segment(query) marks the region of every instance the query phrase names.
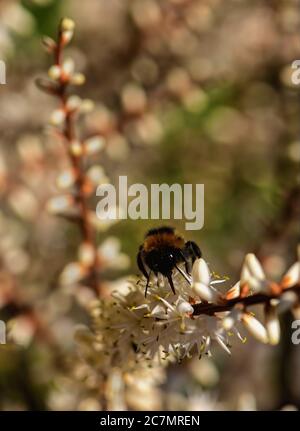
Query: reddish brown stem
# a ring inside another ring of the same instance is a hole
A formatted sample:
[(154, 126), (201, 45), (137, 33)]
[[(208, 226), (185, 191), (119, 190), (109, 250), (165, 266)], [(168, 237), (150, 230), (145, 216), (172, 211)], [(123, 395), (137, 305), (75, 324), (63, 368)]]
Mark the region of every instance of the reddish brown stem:
[(268, 304), (272, 299), (276, 299), (280, 298), (281, 294), (288, 291), (295, 291), (300, 298), (300, 285), (299, 283), (294, 286), (286, 290), (284, 290), (279, 294), (269, 294), (271, 295), (261, 293), (245, 297), (240, 297), (228, 300), (222, 304), (215, 304), (201, 303), (193, 305), (194, 310), (193, 315), (196, 316), (203, 314), (208, 315), (214, 315), (215, 313), (219, 313), (229, 311), (236, 306), (239, 305), (244, 308), (255, 305), (262, 304)]
[[(89, 208), (88, 203), (84, 189), (85, 185), (85, 174), (82, 165), (82, 158), (73, 154), (71, 148), (73, 142), (82, 142), (77, 138), (75, 128), (74, 113), (69, 110), (67, 104), (67, 83), (64, 79), (60, 79), (59, 88), (57, 95), (61, 104), (61, 108), (66, 114), (63, 134), (67, 149), (68, 155), (75, 173), (76, 180), (75, 184), (76, 190), (76, 199), (80, 214), (78, 218), (75, 219), (80, 228), (82, 237), (84, 242), (92, 245), (94, 249), (95, 253), (94, 261), (90, 268), (89, 279), (89, 287), (97, 293), (99, 293), (98, 272), (98, 260), (96, 250), (96, 243), (94, 233), (89, 221)], [(59, 30), (57, 45), (54, 54), (54, 60), (56, 65), (61, 68), (63, 64), (63, 44), (62, 31)]]

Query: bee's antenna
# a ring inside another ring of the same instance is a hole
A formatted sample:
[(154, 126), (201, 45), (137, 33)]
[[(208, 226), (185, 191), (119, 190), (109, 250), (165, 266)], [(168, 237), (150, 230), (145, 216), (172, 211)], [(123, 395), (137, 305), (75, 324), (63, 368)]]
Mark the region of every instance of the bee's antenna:
[(168, 280), (173, 293), (176, 294), (172, 278), (172, 275), (170, 274), (168, 275), (167, 276)]
[(175, 266), (176, 268), (181, 274), (188, 282), (191, 286), (191, 280), (187, 275), (181, 268), (176, 265)]

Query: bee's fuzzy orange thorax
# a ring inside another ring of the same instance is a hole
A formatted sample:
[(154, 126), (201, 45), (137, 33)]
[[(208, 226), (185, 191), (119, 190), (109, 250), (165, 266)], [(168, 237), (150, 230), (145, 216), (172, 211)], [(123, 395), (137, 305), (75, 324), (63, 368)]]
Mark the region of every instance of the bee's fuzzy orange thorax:
[(162, 247), (166, 247), (183, 248), (185, 243), (183, 237), (180, 236), (175, 233), (170, 233), (162, 232), (164, 233), (159, 233), (147, 236), (145, 240), (143, 245), (143, 249), (147, 252), (148, 252), (154, 249)]

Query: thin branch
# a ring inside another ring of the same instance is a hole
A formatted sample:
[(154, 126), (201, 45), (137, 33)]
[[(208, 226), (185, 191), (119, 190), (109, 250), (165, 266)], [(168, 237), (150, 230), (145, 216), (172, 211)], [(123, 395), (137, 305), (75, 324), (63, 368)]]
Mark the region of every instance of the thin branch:
[[(86, 179), (82, 163), (82, 158), (73, 154), (71, 150), (72, 143), (75, 141), (82, 145), (81, 140), (77, 137), (76, 132), (74, 114), (68, 107), (67, 104), (68, 99), (67, 94), (68, 83), (61, 76), (59, 80), (59, 86), (56, 95), (60, 101), (61, 109), (66, 113), (63, 129), (63, 135), (66, 146), (68, 156), (72, 165), (76, 177), (75, 186), (76, 190), (75, 195), (76, 200), (79, 210), (79, 215), (74, 221), (78, 224), (84, 242), (91, 245), (94, 250), (94, 260), (89, 270), (90, 274), (89, 278), (90, 282), (89, 287), (97, 293), (99, 293), (100, 287), (98, 277), (98, 268), (99, 264), (96, 249), (96, 241), (93, 229), (89, 220), (89, 210), (88, 201), (84, 189)], [(55, 65), (62, 69), (63, 66), (63, 51), (64, 45), (62, 28), (60, 27), (58, 34), (58, 39), (53, 53)]]
[(196, 316), (204, 314), (207, 315), (214, 315), (215, 313), (219, 313), (229, 311), (239, 304), (244, 309), (250, 306), (261, 304), (267, 304), (273, 299), (279, 299), (284, 292), (291, 291), (295, 292), (300, 298), (300, 283), (299, 283), (287, 289), (283, 290), (279, 293), (268, 294), (264, 294), (260, 293), (245, 297), (238, 297), (230, 300), (226, 300), (223, 304), (218, 304), (202, 303), (194, 304), (193, 307), (194, 311), (193, 316)]

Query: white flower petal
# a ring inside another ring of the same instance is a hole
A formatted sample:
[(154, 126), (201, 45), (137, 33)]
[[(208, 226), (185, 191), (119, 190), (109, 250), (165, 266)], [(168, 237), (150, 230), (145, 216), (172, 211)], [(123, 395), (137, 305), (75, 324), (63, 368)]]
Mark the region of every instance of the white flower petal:
[(250, 253), (246, 255), (242, 268), (241, 273), (241, 281), (240, 279), (241, 286), (247, 285), (253, 293), (257, 293), (268, 289), (268, 286), (264, 272), (259, 262), (254, 254)]
[(260, 263), (254, 254), (250, 253), (246, 255), (245, 260), (245, 266), (246, 264), (248, 268), (251, 273), (256, 279), (261, 280), (265, 280), (265, 274), (262, 267)]
[(68, 264), (67, 264), (64, 269), (60, 276), (60, 281), (62, 285), (67, 285), (72, 284), (78, 282), (86, 275), (86, 271), (84, 267), (78, 262), (73, 262)]
[(265, 321), (267, 333), (270, 344), (275, 345), (279, 343), (280, 337), (280, 325), (279, 321), (276, 307), (272, 306), (270, 306), (266, 311), (266, 319)]
[(268, 343), (268, 339), (267, 332), (265, 328), (262, 324), (262, 323), (257, 320), (252, 314), (248, 313), (243, 313), (242, 317), (241, 319), (245, 326), (248, 330), (255, 338), (264, 343)]
[(195, 283), (201, 283), (208, 286), (211, 280), (210, 272), (208, 266), (206, 262), (203, 258), (198, 258), (194, 263), (192, 270), (192, 278)]
[(292, 265), (283, 277), (281, 284), (285, 290), (291, 287), (300, 282), (300, 262), (297, 262)]
[(219, 301), (221, 295), (218, 292), (207, 285), (200, 282), (194, 282), (192, 286), (193, 291), (202, 299), (209, 302), (218, 302), (218, 299)]
[(84, 145), (84, 149), (87, 155), (92, 155), (97, 153), (100, 151), (101, 151), (105, 144), (105, 141), (103, 137), (101, 136), (95, 135), (97, 136), (94, 136), (85, 140)]
[(292, 291), (286, 291), (281, 295), (280, 300), (278, 307), (278, 312), (281, 313), (282, 313), (292, 308), (295, 303), (296, 305), (298, 298), (296, 292)]
[(179, 314), (182, 314), (193, 313), (193, 311), (194, 311), (192, 306), (189, 302), (185, 301), (181, 301), (177, 306), (177, 310)]
[(226, 299), (229, 300), (237, 298), (240, 296), (240, 281), (237, 282), (237, 283), (226, 292)]

